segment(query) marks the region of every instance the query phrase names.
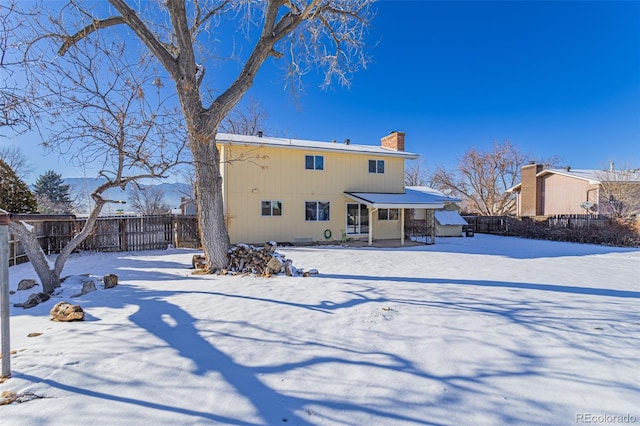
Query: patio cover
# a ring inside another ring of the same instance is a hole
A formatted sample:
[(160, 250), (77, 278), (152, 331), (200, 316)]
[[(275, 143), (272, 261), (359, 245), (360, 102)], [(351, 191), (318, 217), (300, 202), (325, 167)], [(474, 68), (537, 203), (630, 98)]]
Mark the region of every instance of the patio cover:
[(385, 209), (389, 208), (400, 209), (401, 231), (401, 243), (404, 244), (404, 209), (440, 209), (444, 207), (445, 203), (456, 202), (461, 202), (459, 198), (450, 197), (441, 192), (431, 188), (423, 186), (414, 186), (410, 187), (405, 187), (405, 193), (381, 193), (359, 192), (345, 192), (345, 196), (357, 202), (367, 205), (369, 208), (369, 224), (370, 228), (369, 237), (369, 245), (372, 245), (373, 223), (372, 216), (374, 211), (381, 208)]

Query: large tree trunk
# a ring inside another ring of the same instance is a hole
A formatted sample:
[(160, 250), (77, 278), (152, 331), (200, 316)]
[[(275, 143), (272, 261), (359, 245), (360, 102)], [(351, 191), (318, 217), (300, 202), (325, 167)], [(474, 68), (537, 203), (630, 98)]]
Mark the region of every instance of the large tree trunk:
[(42, 291), (46, 293), (50, 294), (58, 287), (60, 287), (60, 271), (56, 272), (56, 269), (51, 267), (49, 262), (37, 239), (35, 233), (30, 230), (21, 222), (10, 221), (9, 224), (9, 229), (11, 233), (17, 236), (42, 284)]
[(82, 230), (77, 234), (66, 244), (58, 255), (53, 263), (49, 262), (42, 248), (39, 243), (36, 235), (21, 222), (13, 221), (9, 222), (9, 229), (13, 234), (17, 236), (42, 284), (42, 291), (51, 295), (56, 288), (60, 287), (60, 278), (66, 261), (76, 248), (87, 238), (94, 226), (105, 203), (100, 196), (94, 193), (93, 197), (96, 204), (88, 218)]
[(206, 268), (210, 273), (228, 266), (228, 251), (230, 242), (225, 221), (222, 182), (219, 165), (219, 154), (214, 137), (210, 136), (205, 140), (192, 136), (191, 150), (193, 154), (196, 177), (195, 181), (196, 185), (195, 191), (198, 208), (199, 231), (207, 264)]

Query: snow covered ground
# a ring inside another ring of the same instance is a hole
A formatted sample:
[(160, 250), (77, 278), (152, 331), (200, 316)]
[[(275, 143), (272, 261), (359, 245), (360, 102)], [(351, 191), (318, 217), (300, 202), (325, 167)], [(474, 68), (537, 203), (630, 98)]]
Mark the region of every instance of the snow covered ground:
[[(0, 384), (0, 391), (22, 395), (25, 402), (0, 405), (0, 425), (97, 424), (368, 425), (577, 424), (603, 420), (640, 420), (640, 250), (478, 235), (473, 238), (439, 238), (436, 245), (391, 249), (328, 247), (279, 248), (299, 268), (317, 268), (321, 275), (309, 278), (280, 276), (271, 278), (192, 275), (191, 258), (196, 251), (176, 249), (161, 251), (77, 255), (68, 262), (64, 275), (116, 273), (119, 277), (119, 286), (70, 299), (79, 289), (70, 283), (63, 284), (62, 294), (32, 309), (11, 308), (12, 378)], [(86, 321), (69, 323), (50, 322), (49, 310), (61, 299), (82, 305), (87, 314)], [(29, 263), (10, 268), (11, 289), (23, 278), (36, 278)], [(33, 289), (12, 294), (10, 303), (24, 302)]]

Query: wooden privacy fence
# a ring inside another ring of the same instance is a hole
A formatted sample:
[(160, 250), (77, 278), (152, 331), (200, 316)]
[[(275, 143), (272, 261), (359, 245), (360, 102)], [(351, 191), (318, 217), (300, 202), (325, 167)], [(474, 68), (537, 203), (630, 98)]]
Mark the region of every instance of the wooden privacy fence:
[(605, 216), (585, 215), (559, 215), (555, 216), (523, 217), (522, 218), (509, 216), (462, 216), (476, 233), (483, 233), (503, 235), (521, 235), (523, 226), (527, 226), (527, 224), (533, 224), (551, 229), (586, 229), (596, 227), (603, 227), (611, 224), (611, 219)]
[[(126, 216), (102, 217), (98, 219), (91, 233), (79, 246), (78, 250), (108, 252), (165, 249), (171, 245), (175, 247), (200, 248), (200, 242), (196, 216), (190, 216), (159, 215), (160, 216)], [(23, 221), (32, 226), (43, 250), (48, 254), (59, 252), (82, 228), (86, 222), (86, 218), (75, 218), (71, 215), (60, 218), (50, 215), (27, 215)], [(9, 261), (10, 265), (26, 262), (28, 259), (20, 243), (14, 236), (10, 234), (9, 241)], [(20, 219), (19, 215), (14, 215), (13, 220)]]

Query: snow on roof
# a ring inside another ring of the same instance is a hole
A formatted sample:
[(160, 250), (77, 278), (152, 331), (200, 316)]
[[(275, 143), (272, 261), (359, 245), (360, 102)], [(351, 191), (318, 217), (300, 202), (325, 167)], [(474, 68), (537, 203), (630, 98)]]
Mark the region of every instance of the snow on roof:
[(464, 218), (456, 211), (444, 210), (436, 210), (435, 213), (435, 218), (440, 225), (466, 225), (468, 224)]
[(368, 145), (346, 144), (342, 143), (304, 140), (262, 136), (264, 137), (221, 133), (216, 134), (216, 142), (220, 144), (242, 144), (249, 145), (290, 148), (291, 149), (299, 149), (323, 151), (346, 152), (368, 154), (373, 154), (383, 156), (400, 157), (408, 159), (413, 159), (418, 158), (419, 154), (403, 151), (394, 151), (380, 146)]
[[(569, 177), (587, 181), (591, 184), (595, 185), (604, 182), (617, 182), (640, 183), (640, 171), (636, 170), (619, 170), (613, 171), (593, 169), (564, 169), (544, 169), (535, 176), (540, 177), (552, 174), (557, 174)], [(522, 183), (519, 183), (506, 191), (510, 192), (516, 191), (520, 190)]]
[(428, 187), (406, 187), (404, 193), (380, 193), (358, 192), (344, 192), (348, 197), (367, 205), (376, 208), (421, 208), (436, 209), (444, 207), (444, 204), (450, 202), (460, 202), (460, 199), (448, 196), (441, 192)]
[[(640, 183), (640, 171), (636, 170), (618, 170), (614, 171), (593, 169), (565, 169), (545, 169), (536, 175), (538, 177), (554, 174), (565, 176), (588, 181), (592, 185), (596, 185), (605, 182), (617, 182)], [(522, 181), (516, 185), (508, 189), (507, 192), (519, 191), (522, 186)]]
[(621, 170), (613, 171), (593, 169), (545, 169), (536, 176), (542, 176), (553, 173), (589, 181), (594, 184), (604, 182), (640, 182), (640, 172), (636, 171), (627, 171)]

